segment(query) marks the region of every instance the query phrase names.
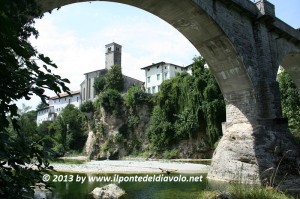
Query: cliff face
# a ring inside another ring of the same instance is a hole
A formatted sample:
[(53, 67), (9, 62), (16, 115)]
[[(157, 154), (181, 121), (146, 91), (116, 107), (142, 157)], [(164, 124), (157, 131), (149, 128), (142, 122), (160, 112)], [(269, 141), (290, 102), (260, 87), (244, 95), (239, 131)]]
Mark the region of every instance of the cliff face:
[(124, 105), (119, 114), (109, 113), (102, 108), (97, 112), (95, 112), (92, 118), (93, 122), (90, 128), (91, 129), (86, 144), (85, 151), (91, 159), (118, 159), (138, 152), (143, 151), (147, 148), (147, 141), (145, 133), (146, 126), (149, 122), (151, 110), (146, 104), (141, 106), (137, 107), (137, 111), (128, 110)]
[(90, 159), (104, 160), (107, 159), (120, 159), (126, 156), (133, 155), (142, 155), (144, 152), (146, 157), (161, 158), (211, 158), (212, 150), (204, 141), (206, 135), (202, 133), (198, 133), (196, 137), (181, 141), (168, 152), (161, 154), (157, 157), (149, 152), (149, 141), (146, 134), (146, 129), (150, 119), (151, 113), (151, 108), (147, 105), (139, 105), (135, 110), (127, 109), (124, 105), (119, 114), (109, 113), (102, 108), (94, 113), (90, 118), (91, 122), (89, 135), (86, 144), (85, 151)]

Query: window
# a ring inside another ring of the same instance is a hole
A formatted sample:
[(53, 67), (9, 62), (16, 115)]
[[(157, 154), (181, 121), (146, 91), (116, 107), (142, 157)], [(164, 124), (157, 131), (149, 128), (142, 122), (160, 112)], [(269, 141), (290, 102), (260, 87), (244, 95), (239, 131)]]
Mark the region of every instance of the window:
[(165, 72), (164, 74), (165, 78), (166, 80), (168, 76), (168, 72)]
[(121, 50), (117, 47), (116, 50), (118, 52)]
[(84, 87), (83, 92), (83, 100), (84, 102), (86, 95), (86, 91)]
[(156, 67), (159, 68), (159, 65)]
[(147, 77), (147, 82), (150, 83), (150, 77), (151, 76)]
[(150, 86), (147, 90), (148, 90), (148, 93), (152, 93), (151, 92)]
[(77, 103), (79, 99), (77, 96)]
[(158, 87), (158, 93), (160, 90), (160, 84)]
[(177, 69), (177, 66), (174, 68)]
[(111, 47), (109, 47), (108, 50), (108, 52), (111, 52)]
[(65, 102), (67, 99), (68, 98), (65, 98)]
[(155, 86), (153, 86), (152, 89), (152, 93), (155, 93)]
[(69, 99), (69, 105), (71, 103), (71, 99)]
[(160, 78), (160, 74), (157, 74), (157, 79), (159, 82)]
[(150, 71), (150, 68), (148, 68), (148, 71)]

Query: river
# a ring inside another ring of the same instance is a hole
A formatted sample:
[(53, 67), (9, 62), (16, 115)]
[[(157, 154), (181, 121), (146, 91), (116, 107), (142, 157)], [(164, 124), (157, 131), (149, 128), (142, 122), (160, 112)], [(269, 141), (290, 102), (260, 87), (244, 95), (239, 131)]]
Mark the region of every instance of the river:
[[(172, 174), (168, 175), (159, 173), (155, 174), (111, 174), (105, 175), (105, 174), (59, 173), (54, 173), (52, 179), (56, 178), (57, 182), (53, 182), (54, 189), (49, 199), (84, 199), (91, 198), (89, 194), (94, 188), (104, 186), (110, 184), (107, 182), (95, 182), (95, 179), (100, 179), (100, 177), (104, 177), (108, 179), (120, 178), (124, 180), (132, 178), (145, 180), (151, 178), (158, 180), (155, 182), (134, 182), (123, 182), (117, 183), (119, 187), (123, 189), (126, 192), (125, 199), (173, 199), (190, 198), (188, 199), (198, 198), (199, 193), (206, 188), (207, 184), (206, 179), (206, 174)], [(75, 180), (80, 178), (78, 177), (87, 179), (83, 183)], [(198, 182), (187, 182), (196, 177), (198, 178)], [(71, 175), (73, 176), (73, 181), (69, 180)], [(202, 175), (202, 181), (199, 180)], [(184, 182), (179, 182), (179, 181), (187, 180)]]

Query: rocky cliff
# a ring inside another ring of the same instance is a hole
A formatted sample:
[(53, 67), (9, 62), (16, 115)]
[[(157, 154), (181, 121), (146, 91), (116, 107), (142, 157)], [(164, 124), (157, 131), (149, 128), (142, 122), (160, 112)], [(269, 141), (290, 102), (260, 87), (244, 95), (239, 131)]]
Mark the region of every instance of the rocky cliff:
[(89, 115), (90, 122), (89, 129), (90, 129), (88, 138), (86, 143), (85, 150), (90, 159), (104, 160), (105, 159), (120, 159), (126, 156), (132, 155), (133, 156), (141, 156), (155, 158), (192, 158), (196, 159), (205, 158), (211, 158), (213, 150), (205, 143), (206, 133), (199, 133), (194, 137), (187, 140), (183, 140), (178, 143), (169, 150), (161, 154), (152, 154), (149, 150), (149, 141), (145, 132), (150, 119), (152, 109), (147, 105), (140, 105), (135, 108), (135, 110), (129, 109), (124, 105), (119, 113), (119, 114), (106, 112), (102, 107), (91, 115)]

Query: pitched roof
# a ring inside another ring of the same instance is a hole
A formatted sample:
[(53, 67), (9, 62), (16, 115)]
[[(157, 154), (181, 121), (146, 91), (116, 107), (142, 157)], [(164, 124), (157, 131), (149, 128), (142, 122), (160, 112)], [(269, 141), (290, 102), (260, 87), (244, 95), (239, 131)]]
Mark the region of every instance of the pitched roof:
[(80, 94), (80, 90), (76, 90), (78, 91), (70, 91), (70, 94), (66, 92), (65, 93), (61, 93), (57, 94), (60, 96), (55, 96), (49, 98), (51, 99), (56, 99), (65, 97), (74, 95), (79, 94)]
[(187, 68), (185, 67), (170, 63), (168, 63), (161, 61), (162, 62), (154, 63), (151, 65), (140, 68), (144, 70), (152, 67), (155, 66), (163, 64), (168, 64), (173, 66), (183, 68)]

